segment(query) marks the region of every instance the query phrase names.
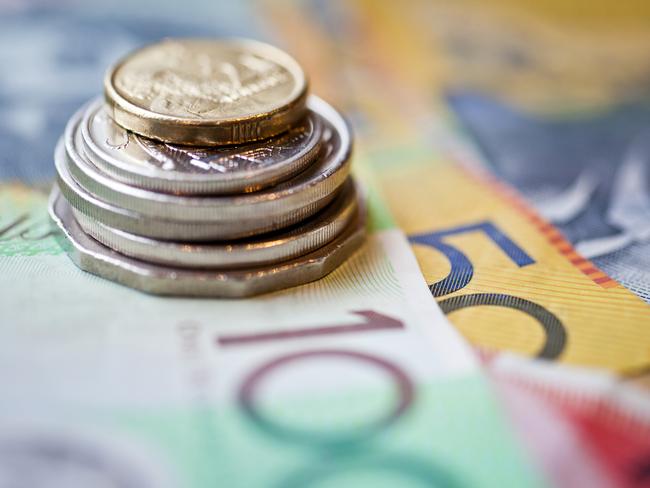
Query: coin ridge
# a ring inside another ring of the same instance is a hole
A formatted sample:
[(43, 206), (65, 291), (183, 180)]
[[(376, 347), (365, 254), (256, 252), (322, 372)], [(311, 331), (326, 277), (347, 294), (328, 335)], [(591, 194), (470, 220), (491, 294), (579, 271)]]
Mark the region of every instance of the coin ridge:
[(218, 221), (183, 221), (145, 216), (136, 212), (105, 202), (88, 191), (73, 178), (68, 169), (63, 138), (57, 145), (55, 152), (55, 166), (61, 191), (72, 206), (89, 217), (103, 222), (113, 227), (138, 235), (159, 239), (197, 241), (220, 240), (242, 238), (273, 231), (292, 225), (312, 215), (327, 204), (336, 196), (336, 192), (329, 194), (322, 200), (271, 219), (264, 216), (244, 220)]
[[(150, 44), (128, 53), (107, 69), (104, 78), (104, 97), (111, 110), (112, 118), (122, 127), (147, 137), (166, 142), (189, 145), (221, 145), (242, 143), (269, 138), (282, 132), (299, 120), (304, 115), (306, 102), (309, 90), (309, 79), (299, 63), (288, 53), (272, 45), (256, 40), (237, 38), (222, 39), (198, 38), (181, 38), (174, 41), (210, 41), (244, 45), (268, 51), (272, 51), (293, 66), (300, 75), (298, 91), (293, 100), (267, 111), (238, 117), (205, 120), (162, 114), (142, 107), (126, 99), (114, 85), (114, 76), (130, 58), (147, 49), (151, 49), (154, 45)], [(252, 131), (240, 131), (243, 135), (235, 137), (233, 127), (250, 122), (257, 124), (257, 129)], [(178, 136), (178, 132), (183, 132), (184, 136)], [(258, 124), (267, 121), (263, 126)]]
[(101, 243), (121, 254), (140, 260), (170, 266), (211, 269), (220, 268), (239, 268), (248, 266), (274, 263), (294, 258), (312, 251), (326, 244), (337, 236), (350, 222), (357, 211), (359, 195), (351, 178), (337, 197), (326, 207), (309, 219), (289, 229), (246, 240), (210, 243), (194, 243), (156, 240), (124, 232), (92, 219), (73, 209), (74, 216), (83, 231)]
[(75, 146), (75, 140), (85, 106), (72, 116), (65, 130), (64, 136), (67, 154), (72, 160), (71, 171), (78, 183), (88, 191), (106, 202), (150, 217), (194, 221), (220, 221), (252, 218), (261, 214), (270, 217), (286, 215), (290, 206), (292, 211), (315, 205), (341, 186), (350, 172), (352, 145), (352, 137), (349, 125), (335, 109), (318, 98), (319, 113), (340, 139), (338, 149), (334, 155), (322, 155), (301, 173), (279, 184), (280, 188), (267, 189), (257, 192), (238, 195), (226, 195), (210, 197), (171, 195), (138, 188), (112, 179), (93, 166)]
[(358, 217), (335, 239), (317, 250), (292, 260), (273, 265), (253, 268), (246, 270), (214, 271), (203, 271), (154, 265), (123, 256), (96, 241), (83, 232), (72, 216), (71, 207), (55, 186), (50, 196), (49, 211), (51, 217), (71, 244), (67, 249), (70, 258), (80, 269), (121, 284), (152, 294), (180, 296), (241, 298), (293, 287), (320, 279), (333, 271), (347, 260), (365, 241), (365, 209), (359, 209)]

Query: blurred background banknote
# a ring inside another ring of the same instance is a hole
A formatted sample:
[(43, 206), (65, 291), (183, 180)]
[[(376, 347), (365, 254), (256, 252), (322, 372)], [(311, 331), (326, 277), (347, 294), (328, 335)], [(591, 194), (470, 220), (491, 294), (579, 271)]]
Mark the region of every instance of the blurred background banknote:
[[(184, 2), (182, 7), (162, 2), (60, 3), (9, 1), (0, 14), (0, 169), (1, 369), (0, 486), (92, 486), (102, 482), (119, 486), (418, 486), (650, 486), (650, 409), (645, 384), (650, 361), (650, 206), (650, 108), (647, 83), (650, 72), (650, 13), (645, 3), (569, 5), (564, 2), (354, 2)], [(370, 196), (370, 240), (354, 258), (321, 282), (247, 301), (164, 299), (147, 296), (80, 272), (68, 261), (46, 212), (46, 194), (54, 175), (51, 152), (67, 118), (99, 87), (106, 66), (130, 49), (163, 36), (245, 36), (261, 38), (283, 46), (304, 64), (316, 91), (350, 117), (358, 138), (354, 165)], [(480, 352), (482, 371), (456, 330)]]
[[(306, 5), (301, 12), (292, 7), (276, 16), (301, 50), (312, 71), (322, 75), (324, 88), (346, 86), (330, 94), (358, 118), (361, 157), (368, 163), (399, 226), (409, 235), (432, 292), (468, 340), (482, 347), (511, 350), (542, 358), (629, 373), (644, 371), (650, 364), (650, 315), (644, 298), (647, 246), (648, 202), (644, 111), (647, 107), (648, 37), (643, 19), (619, 11), (621, 37), (605, 51), (620, 65), (610, 76), (601, 76), (599, 67), (608, 62), (599, 49), (603, 42), (595, 28), (607, 20), (603, 35), (612, 36), (614, 18), (600, 18), (597, 6), (587, 10), (542, 2), (519, 9), (507, 2), (489, 8), (476, 1), (451, 6), (444, 2), (413, 2), (403, 10), (384, 2)], [(618, 270), (630, 269), (624, 276), (605, 264), (604, 259)], [(289, 24), (304, 26), (301, 30), (288, 28)]]
[[(648, 179), (650, 166), (644, 135), (647, 131), (649, 53), (647, 4), (632, 1), (622, 6), (604, 2), (501, 2), (412, 2), (405, 9), (386, 2), (348, 2), (344, 5), (307, 4), (303, 10), (287, 9), (275, 17), (300, 43), (304, 58), (319, 66), (325, 86), (342, 85), (348, 88), (331, 94), (358, 116), (363, 153), (398, 225), (408, 233), (433, 296), (463, 335), (490, 359), (485, 367), (505, 407), (545, 473), (556, 486), (648, 486), (650, 479), (648, 380), (650, 313), (647, 305)], [(502, 351), (512, 351), (532, 359), (525, 361), (494, 360)], [(288, 25), (305, 26), (298, 33)]]

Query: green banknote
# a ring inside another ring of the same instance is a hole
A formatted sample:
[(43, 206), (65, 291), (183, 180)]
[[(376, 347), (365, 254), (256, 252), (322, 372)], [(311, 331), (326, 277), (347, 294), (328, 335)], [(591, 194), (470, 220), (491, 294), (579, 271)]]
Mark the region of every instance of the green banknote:
[(372, 194), (369, 241), (349, 262), (323, 280), (286, 291), (247, 300), (172, 299), (149, 296), (80, 271), (68, 259), (46, 215), (46, 193), (15, 183), (0, 186), (0, 324), (0, 387), (2, 391), (0, 441), (0, 475), (12, 486), (220, 486), (239, 487), (262, 486), (540, 486), (544, 483), (528, 467), (467, 347), (433, 301), (403, 233), (394, 227)]

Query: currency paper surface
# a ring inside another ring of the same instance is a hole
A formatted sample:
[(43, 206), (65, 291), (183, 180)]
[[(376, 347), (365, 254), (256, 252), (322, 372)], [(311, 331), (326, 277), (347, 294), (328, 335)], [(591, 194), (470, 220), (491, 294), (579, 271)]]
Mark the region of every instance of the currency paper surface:
[[(598, 32), (586, 15), (575, 38), (519, 12), (511, 0), (501, 0), (491, 9), (474, 2), (292, 2), (184, 2), (117, 2), (110, 4), (66, 2), (66, 8), (14, 0), (1, 8), (0, 60), (12, 69), (0, 70), (0, 394), (0, 478), (33, 486), (97, 486), (102, 483), (120, 486), (480, 486), (612, 486), (643, 482), (647, 445), (647, 415), (632, 415), (608, 385), (590, 389), (589, 374), (564, 377), (557, 364), (594, 367), (629, 374), (646, 371), (650, 361), (647, 259), (647, 146), (645, 142), (648, 39), (624, 4), (601, 10), (610, 27)], [(83, 273), (70, 262), (46, 213), (46, 195), (54, 175), (52, 149), (70, 114), (100, 91), (103, 70), (128, 50), (166, 36), (249, 36), (286, 47), (305, 66), (314, 91), (349, 116), (356, 133), (355, 173), (365, 185), (370, 203), (369, 241), (351, 261), (321, 282), (247, 301), (165, 299), (148, 296)], [(491, 388), (456, 331), (480, 348), (541, 358), (546, 364), (496, 360), (486, 366)], [(569, 4), (554, 2), (529, 2), (539, 17), (557, 16), (570, 25)]]
[[(539, 484), (515, 444), (468, 349), (432, 300), (403, 234), (395, 228), (373, 229), (366, 245), (350, 261), (323, 280), (297, 288), (249, 300), (189, 300), (148, 296), (77, 270), (64, 253), (45, 218), (45, 196), (20, 185), (2, 185), (3, 236), (0, 281), (3, 290), (0, 350), (0, 381), (3, 393), (0, 445), (7, 454), (0, 463), (1, 472), (21, 478), (20, 466), (29, 466), (35, 484), (66, 470), (73, 480), (99, 479), (129, 486), (208, 486), (225, 482), (230, 486), (300, 485), (325, 479), (359, 486), (418, 481), (446, 486), (498, 486)], [(42, 449), (56, 450), (61, 460), (43, 459)]]
[[(602, 63), (612, 62), (621, 69), (596, 77), (594, 62), (568, 64), (567, 59), (591, 59), (588, 54), (598, 50), (600, 30), (593, 35), (581, 25), (574, 37), (506, 4), (489, 9), (473, 1), (463, 6), (439, 2), (414, 2), (408, 9), (399, 9), (389, 2), (359, 2), (331, 5), (297, 1), (274, 18), (289, 41), (301, 48), (303, 61), (314, 64), (315, 82), (327, 87), (346, 86), (345, 90), (331, 90), (331, 96), (348, 112), (358, 116), (359, 139), (358, 152), (363, 168), (372, 175), (398, 225), (408, 234), (433, 295), (463, 336), (479, 347), (629, 374), (642, 374), (650, 364), (650, 310), (647, 303), (648, 198), (650, 157), (644, 135), (648, 126), (647, 101), (640, 86), (644, 79), (638, 63), (647, 63), (647, 34), (635, 23), (600, 53)], [(529, 27), (528, 43), (517, 42), (515, 18)], [(548, 82), (549, 72), (567, 81), (556, 86)], [(352, 40), (362, 31), (364, 43)], [(288, 23), (304, 26), (289, 31)], [(563, 56), (560, 44), (571, 52)], [(299, 36), (309, 42), (296, 43)]]

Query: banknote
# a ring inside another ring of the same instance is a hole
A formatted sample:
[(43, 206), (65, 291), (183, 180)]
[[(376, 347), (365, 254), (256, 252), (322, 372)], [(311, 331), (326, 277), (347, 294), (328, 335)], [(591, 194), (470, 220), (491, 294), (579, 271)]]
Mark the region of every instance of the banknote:
[[(0, 74), (0, 180), (20, 180), (30, 184), (53, 180), (54, 168), (51, 163), (52, 150), (67, 120), (84, 103), (101, 92), (103, 76), (107, 68), (126, 52), (143, 44), (174, 36), (178, 37), (201, 36), (243, 37), (263, 34), (248, 2), (222, 3), (216, 14), (210, 2), (194, 0), (178, 11), (171, 2), (130, 2), (119, 0), (109, 6), (96, 2), (68, 2), (58, 8), (39, 2), (11, 2), (0, 5), (0, 60), (6, 68)], [(201, 10), (206, 13), (200, 20), (192, 13)]]
[[(514, 187), (548, 220), (559, 230), (583, 257), (646, 301), (650, 301), (649, 255), (650, 217), (650, 148), (647, 143), (650, 120), (647, 82), (650, 14), (640, 2), (633, 7), (608, 9), (604, 2), (597, 2), (589, 9), (553, 6), (553, 2), (528, 1), (518, 8), (501, 1), (502, 6), (488, 9), (472, 2), (471, 6), (434, 5), (423, 18), (434, 23), (427, 31), (441, 45), (452, 68), (443, 96), (481, 151), (489, 169)], [(486, 19), (477, 30), (464, 20), (470, 8), (474, 16), (485, 14)], [(517, 29), (526, 29), (526, 43), (517, 39)], [(613, 13), (606, 18), (601, 15), (603, 8)]]
[(520, 357), (504, 354), (485, 356), (486, 368), (505, 408), (540, 466), (557, 487), (589, 486), (598, 487), (650, 487), (650, 398), (632, 385), (622, 383), (614, 376), (601, 372), (596, 373), (580, 368), (553, 365), (546, 362), (524, 360)]
[[(521, 201), (499, 189), (493, 189), (475, 176), (451, 165), (432, 173), (422, 161), (409, 167), (403, 164), (399, 171), (402, 185), (417, 178), (421, 189), (409, 193), (411, 212), (396, 211), (395, 215), (410, 235), (432, 293), (466, 337), (483, 347), (506, 348), (540, 358), (631, 373), (644, 369), (649, 362), (648, 306), (629, 291), (595, 268), (575, 251), (562, 235)], [(405, 201), (396, 172), (386, 170), (383, 176), (392, 182), (385, 190), (389, 202)], [(423, 204), (431, 199), (430, 194), (438, 201), (448, 201), (451, 205), (437, 206)], [(452, 203), (458, 195), (466, 201), (461, 208)], [(480, 326), (472, 326), (480, 315)]]
[[(402, 486), (408, 483), (445, 486), (546, 486), (515, 438), (470, 350), (430, 296), (406, 238), (390, 217), (369, 173), (359, 168), (369, 204), (369, 242), (344, 265), (320, 282), (246, 301), (160, 298), (142, 294), (78, 270), (65, 255), (66, 244), (47, 217), (47, 196), (53, 172), (52, 149), (65, 120), (84, 99), (100, 90), (102, 72), (117, 56), (141, 43), (168, 35), (250, 35), (260, 21), (247, 6), (206, 9), (206, 3), (189, 2), (183, 15), (172, 4), (120, 2), (110, 8), (72, 3), (64, 9), (16, 1), (0, 18), (0, 58), (16, 70), (0, 73), (0, 146), (2, 155), (0, 193), (0, 385), (0, 482), (15, 486), (135, 486), (139, 487), (298, 486), (328, 482), (336, 486)], [(195, 8), (215, 13), (198, 21)]]
[(38, 487), (53, 479), (65, 486), (88, 486), (82, 482), (95, 479), (118, 486), (211, 486), (227, 482), (228, 486), (299, 486), (328, 480), (338, 486), (387, 486), (407, 482), (456, 486), (544, 486), (518, 448), (469, 349), (432, 301), (404, 235), (396, 228), (386, 228), (374, 218), (368, 244), (347, 263), (320, 282), (250, 300), (173, 299), (148, 296), (78, 270), (66, 257), (45, 217), (45, 195), (16, 183), (1, 185), (3, 226), (0, 285), (4, 291), (1, 299), (0, 382), (2, 390), (0, 441), (0, 474), (15, 483)]
[[(453, 89), (479, 83), (468, 75), (456, 74), (463, 55), (481, 45), (461, 49), (464, 34), (470, 35), (473, 29), (460, 26), (455, 37), (447, 20), (463, 25), (461, 13), (438, 2), (418, 2), (419, 8), (398, 10), (386, 2), (354, 2), (336, 6), (304, 2), (300, 14), (284, 12), (274, 17), (288, 37), (292, 35), (285, 21), (306, 26), (290, 39), (303, 49), (305, 64), (318, 58), (322, 86), (344, 84), (337, 101), (352, 113), (365, 114), (356, 121), (360, 142), (357, 147), (362, 166), (374, 177), (396, 222), (409, 236), (432, 293), (450, 319), (471, 343), (484, 348), (514, 351), (528, 356), (631, 374), (644, 370), (650, 362), (650, 314), (637, 289), (628, 288), (584, 254), (572, 235), (556, 224), (492, 169), (493, 164), (458, 118), (460, 98), (452, 98)], [(541, 162), (563, 148), (554, 148), (550, 134), (538, 164), (521, 166), (506, 157), (503, 163), (529, 178), (564, 178), (579, 165), (569, 152), (556, 162)], [(633, 158), (631, 164), (621, 166), (628, 203), (637, 212), (619, 211), (638, 223), (639, 239), (629, 244), (642, 246), (644, 199), (634, 188), (642, 186), (641, 164)], [(530, 137), (518, 137), (508, 145), (503, 137), (493, 144), (503, 151), (516, 144), (520, 151), (537, 147)], [(490, 131), (500, 135), (500, 119), (477, 110)], [(517, 101), (532, 88), (520, 80)], [(644, 258), (637, 257), (635, 277), (643, 275)], [(489, 65), (473, 73), (477, 79), (490, 72)], [(491, 59), (485, 51), (474, 53), (485, 64)], [(354, 43), (351, 37), (363, 31), (364, 43)], [(545, 171), (553, 165), (565, 168), (563, 174)], [(354, 44), (356, 52), (335, 58), (332, 53), (345, 53)], [(615, 184), (612, 171), (598, 176)], [(595, 93), (611, 93), (613, 82)], [(488, 38), (499, 47), (499, 35)], [(310, 41), (297, 43), (297, 36)], [(469, 60), (461, 67), (471, 68)]]
[[(589, 187), (589, 199), (579, 201), (591, 216), (572, 228), (587, 235), (609, 218), (607, 205), (635, 217), (635, 238), (622, 243), (626, 253), (643, 242), (643, 141), (633, 139), (644, 131), (643, 104), (623, 103), (623, 111), (610, 102), (630, 97), (643, 98), (642, 82), (647, 72), (647, 36), (633, 27), (644, 19), (625, 8), (607, 8), (606, 28), (598, 30), (586, 20), (579, 30), (593, 34), (579, 42), (529, 13), (569, 14), (575, 4), (543, 2), (493, 2), (490, 8), (481, 3), (416, 2), (413, 8), (398, 9), (386, 2), (347, 2), (343, 5), (302, 2), (302, 12), (279, 12), (275, 18), (289, 37), (288, 23), (305, 26), (299, 31), (304, 62), (318, 58), (323, 87), (335, 82), (348, 88), (334, 93), (342, 107), (352, 107), (361, 141), (357, 147), (366, 169), (379, 182), (395, 220), (409, 232), (421, 268), (434, 295), (457, 328), (491, 360), (485, 366), (497, 394), (530, 454), (553, 486), (648, 486), (648, 443), (647, 393), (637, 388), (647, 383), (649, 314), (641, 298), (644, 278), (633, 283), (586, 251), (580, 240), (540, 205), (533, 192), (545, 190), (548, 204), (557, 203), (558, 189)], [(596, 162), (605, 175), (580, 176), (600, 149), (617, 160)], [(547, 46), (543, 49), (521, 41), (540, 29)], [(637, 270), (626, 277), (643, 276), (645, 256), (628, 254)], [(608, 374), (567, 364), (598, 367), (628, 374), (629, 382)], [(569, 68), (574, 71), (550, 91), (559, 71)], [(507, 350), (542, 359), (528, 360), (493, 352)], [(531, 75), (529, 56), (546, 59), (536, 63), (537, 76)], [(564, 118), (549, 114), (552, 108), (575, 112)], [(525, 4), (532, 11), (515, 17)], [(593, 194), (600, 199), (594, 209), (590, 200)], [(617, 267), (626, 263), (618, 251)], [(565, 144), (555, 148), (555, 136)], [(582, 9), (577, 18), (589, 17)], [(610, 228), (610, 236), (622, 230)], [(590, 11), (603, 7), (600, 1)]]
[(451, 105), (478, 144), (485, 156), (483, 160), (494, 172), (518, 190), (539, 212), (559, 230), (583, 257), (646, 301), (650, 302), (650, 164), (650, 104), (622, 104), (603, 113), (591, 114), (566, 119), (566, 114), (544, 115), (524, 112), (481, 94), (460, 92), (450, 96)]
[[(576, 365), (587, 365), (627, 373), (643, 371), (650, 361), (647, 306), (630, 283), (583, 250), (578, 239), (538, 202), (553, 202), (571, 186), (600, 199), (596, 209), (582, 205), (594, 217), (594, 228), (576, 220), (578, 232), (597, 228), (600, 237), (625, 236), (614, 257), (644, 241), (639, 226), (608, 221), (611, 206), (643, 216), (643, 198), (616, 202), (611, 195), (620, 179), (630, 197), (629, 181), (642, 182), (640, 165), (621, 157), (605, 182), (580, 173), (562, 189), (551, 179), (547, 195), (528, 190), (519, 165), (508, 174), (508, 156), (493, 161), (485, 148), (503, 142), (473, 119), (474, 99), (532, 119), (524, 133), (540, 144), (539, 125), (557, 126), (557, 113), (539, 107), (608, 107), (613, 93), (633, 93), (645, 71), (643, 37), (597, 44), (613, 69), (579, 72), (563, 97), (537, 89), (559, 69), (557, 63), (531, 77), (518, 41), (533, 29), (511, 33), (499, 23), (469, 21), (499, 17), (477, 3), (411, 2), (404, 9), (391, 2), (238, 2), (219, 6), (191, 0), (181, 9), (166, 2), (69, 3), (66, 9), (16, 0), (0, 16), (0, 59), (17, 69), (0, 71), (0, 279), (2, 283), (1, 332), (0, 472), (12, 481), (87, 486), (104, 481), (120, 486), (294, 486), (320, 483), (402, 487), (406, 483), (457, 486), (533, 486), (589, 480), (595, 485), (644, 479), (644, 422), (634, 415), (633, 430), (597, 429), (602, 417), (556, 404), (501, 371), (491, 373), (502, 401), (498, 404), (466, 349), (434, 305), (433, 294), (457, 329), (475, 345)], [(355, 170), (369, 192), (371, 218), (369, 243), (351, 262), (320, 283), (247, 302), (161, 299), (139, 294), (82, 273), (69, 263), (45, 214), (47, 188), (52, 175), (51, 150), (65, 120), (81, 102), (97, 92), (104, 68), (129, 48), (168, 35), (243, 35), (266, 39), (287, 47), (307, 67), (314, 90), (348, 114), (358, 135)], [(527, 441), (524, 452), (499, 409), (504, 405)], [(408, 232), (428, 289), (396, 224)], [(640, 143), (624, 140), (620, 154), (642, 151)], [(546, 474), (542, 480), (529, 466), (531, 451)], [(492, 35), (467, 39), (466, 31), (488, 29)], [(570, 384), (574, 390), (585, 391), (590, 375)], [(563, 53), (564, 37), (553, 34), (555, 52)], [(582, 126), (576, 139), (596, 137)], [(619, 441), (632, 449), (607, 451)], [(596, 441), (597, 456), (582, 451)], [(574, 442), (575, 449), (560, 450), (563, 441)], [(471, 69), (492, 62), (500, 69)], [(615, 404), (629, 418), (629, 404)], [(483, 76), (497, 71), (512, 78)], [(549, 10), (567, 11), (548, 1)]]

